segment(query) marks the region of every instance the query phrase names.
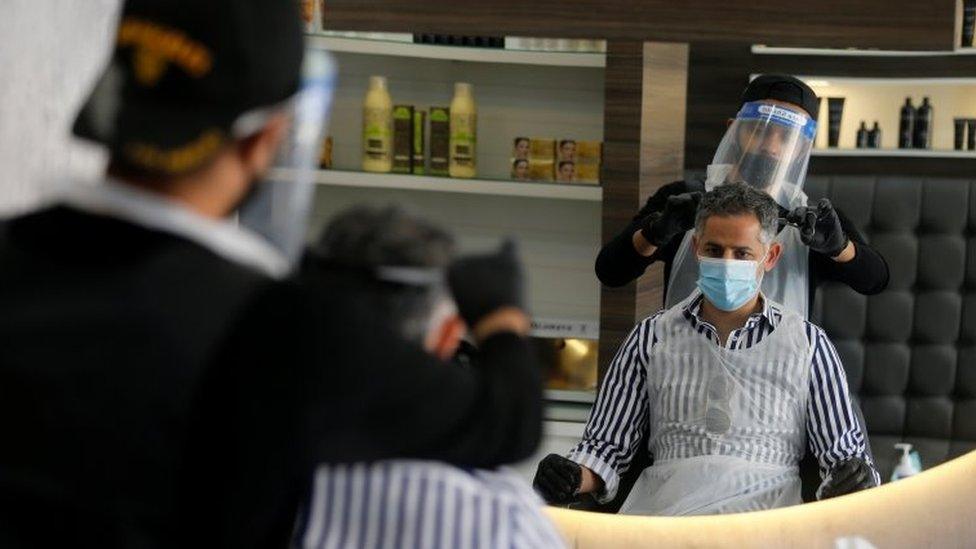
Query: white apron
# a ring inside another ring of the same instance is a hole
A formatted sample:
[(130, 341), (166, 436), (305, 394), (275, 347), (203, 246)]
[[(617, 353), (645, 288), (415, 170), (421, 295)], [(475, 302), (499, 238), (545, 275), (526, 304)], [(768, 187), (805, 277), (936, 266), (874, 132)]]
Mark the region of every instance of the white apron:
[(687, 300), (665, 312), (654, 324), (658, 342), (650, 352), (647, 368), (651, 430), (648, 450), (656, 457), (653, 465), (643, 471), (619, 513), (670, 516), (746, 512), (801, 503), (798, 464), (806, 448), (806, 410), (809, 391), (810, 363), (813, 349), (806, 336), (803, 317), (784, 309), (782, 320), (771, 334), (749, 349), (733, 350), (722, 348), (697, 332), (683, 314), (684, 307), (700, 294), (696, 291)]

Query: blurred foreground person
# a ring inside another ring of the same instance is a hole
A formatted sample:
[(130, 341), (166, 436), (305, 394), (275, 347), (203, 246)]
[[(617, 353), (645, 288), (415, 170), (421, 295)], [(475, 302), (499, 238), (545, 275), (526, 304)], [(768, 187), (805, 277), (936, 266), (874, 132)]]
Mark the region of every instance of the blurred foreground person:
[[(381, 547), (426, 548), (489, 547), (552, 548), (564, 545), (551, 522), (542, 514), (543, 503), (524, 480), (506, 469), (462, 468), (431, 460), (392, 460), (320, 466), (315, 474), (314, 488), (297, 541), (305, 548), (372, 548)], [(453, 239), (437, 227), (392, 208), (355, 207), (337, 216), (327, 227), (304, 272), (309, 284), (323, 283), (328, 294), (337, 284), (347, 288), (349, 297), (359, 301), (398, 334), (443, 362), (438, 368), (461, 368), (450, 363), (466, 328), (446, 284), (453, 251)], [(504, 271), (494, 276), (509, 276)]]
[[(300, 285), (284, 281), (301, 250), (312, 191), (309, 174), (330, 106), (334, 68), (324, 52), (305, 54), (296, 2), (276, 0), (130, 0), (123, 5), (113, 58), (76, 120), (74, 133), (104, 146), (111, 154), (106, 182), (80, 186), (51, 206), (0, 224), (0, 430), (5, 435), (0, 460), (0, 547), (80, 546), (95, 547), (286, 547), (296, 512), (316, 463), (402, 456), (438, 459), (469, 467), (488, 467), (528, 457), (540, 438), (540, 381), (523, 335), (529, 323), (518, 305), (519, 273), (515, 262), (487, 260), (457, 268), (462, 280), (490, 280), (495, 269), (511, 269), (512, 276), (482, 292), (457, 284), (455, 298), (482, 344), (483, 363), (471, 370), (437, 368), (438, 361), (380, 327), (369, 328), (369, 311), (340, 300), (323, 309)], [(286, 183), (259, 182), (279, 152), (296, 175)]]

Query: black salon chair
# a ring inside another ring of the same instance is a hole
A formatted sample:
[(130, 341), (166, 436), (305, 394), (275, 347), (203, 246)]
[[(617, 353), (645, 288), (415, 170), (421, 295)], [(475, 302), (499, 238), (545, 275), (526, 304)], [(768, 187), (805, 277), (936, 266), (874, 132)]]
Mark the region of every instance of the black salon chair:
[(813, 203), (825, 196), (849, 216), (887, 260), (892, 275), (887, 291), (878, 296), (864, 297), (843, 286), (829, 284), (819, 289), (812, 318), (828, 332), (843, 361), (852, 392), (859, 397), (876, 460), (885, 481), (898, 461), (892, 444), (905, 441), (915, 446), (926, 469), (976, 449), (976, 180), (858, 176), (809, 177), (805, 188)]

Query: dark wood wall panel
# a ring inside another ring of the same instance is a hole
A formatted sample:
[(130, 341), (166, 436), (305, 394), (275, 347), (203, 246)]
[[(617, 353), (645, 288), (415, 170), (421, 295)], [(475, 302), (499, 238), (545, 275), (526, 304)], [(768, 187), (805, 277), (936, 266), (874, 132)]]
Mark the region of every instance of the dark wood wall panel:
[(343, 30), (421, 32), (456, 34), (575, 37), (681, 42), (718, 41), (816, 47), (868, 47), (912, 49), (950, 49), (955, 44), (957, 0), (684, 0), (484, 0), (465, 2), (442, 0), (327, 0), (327, 28)]
[(976, 77), (976, 55), (956, 55), (916, 57), (871, 57), (825, 56), (763, 55), (751, 55), (751, 66), (756, 68), (756, 72), (781, 72), (806, 75), (823, 75), (839, 77), (911, 77), (918, 78), (941, 77)]
[[(605, 77), (604, 145), (601, 181), (603, 187), (602, 240), (605, 243), (614, 237), (631, 219), (639, 202), (640, 151), (643, 62), (642, 43), (635, 41), (609, 41)], [(636, 285), (632, 283), (622, 288), (601, 287), (599, 362), (601, 379), (620, 342), (632, 328), (636, 301)]]
[[(605, 77), (604, 167), (602, 172), (603, 202), (602, 236), (605, 243), (622, 230), (647, 198), (662, 185), (679, 177), (683, 166), (685, 103), (684, 98), (687, 79), (688, 49), (686, 44), (660, 43), (643, 43), (636, 41), (612, 41), (608, 44), (607, 67)], [(663, 279), (661, 270), (655, 267), (637, 281), (622, 288), (602, 288), (599, 360), (601, 377), (620, 344), (638, 320), (660, 308)]]
[(727, 128), (727, 120), (735, 116), (738, 110), (741, 93), (749, 81), (752, 58), (749, 45), (708, 42), (697, 42), (690, 45), (685, 163), (687, 170), (704, 172), (705, 168), (711, 161), (715, 151)]

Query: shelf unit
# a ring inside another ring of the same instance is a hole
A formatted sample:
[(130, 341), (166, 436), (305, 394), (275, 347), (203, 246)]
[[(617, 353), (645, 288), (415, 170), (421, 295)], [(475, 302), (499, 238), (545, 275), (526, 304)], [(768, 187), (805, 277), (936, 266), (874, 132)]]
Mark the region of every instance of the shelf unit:
[(414, 58), (485, 63), (535, 65), (539, 66), (572, 67), (602, 69), (606, 66), (606, 55), (602, 53), (570, 52), (551, 52), (512, 50), (497, 48), (484, 48), (407, 43), (396, 41), (361, 38), (349, 38), (315, 35), (308, 35), (306, 41), (309, 46), (335, 52)]
[[(516, 197), (576, 200), (598, 202), (602, 200), (602, 188), (597, 185), (542, 183), (473, 179), (461, 179), (403, 174), (372, 173), (340, 170), (317, 170), (315, 180), (317, 184), (327, 186), (354, 187), (380, 189), (397, 189), (415, 191), (456, 193), (490, 195)], [(284, 169), (276, 169), (273, 175), (275, 179), (288, 179), (290, 175), (289, 171)]]
[[(305, 36), (310, 47), (330, 50), (338, 61), (339, 75), (329, 133), (333, 136), (333, 169), (315, 171), (316, 199), (309, 232), (317, 235), (333, 216), (351, 206), (363, 203), (378, 207), (395, 204), (453, 233), (459, 253), (476, 253), (495, 248), (505, 237), (517, 238), (525, 269), (528, 306), (536, 318), (534, 336), (597, 339), (600, 314), (600, 286), (592, 272), (595, 250), (599, 248), (603, 190), (600, 185), (514, 181), (510, 177), (513, 138), (518, 136), (603, 141), (605, 54), (546, 52), (422, 44), (371, 37)], [(423, 175), (362, 172), (362, 101), (371, 75), (386, 75), (394, 104), (406, 104), (422, 110), (450, 104), (455, 82), (473, 83), (478, 108), (478, 179), (461, 179)], [(276, 170), (275, 178), (289, 177), (287, 170)]]
[[(889, 158), (969, 159), (974, 155), (970, 152), (953, 150), (953, 118), (976, 118), (976, 76), (926, 77), (907, 76), (871, 77), (816, 75), (807, 74), (798, 76), (813, 88), (822, 99), (817, 142), (820, 148), (815, 150), (814, 155)], [(906, 97), (911, 97), (915, 106), (919, 105), (923, 97), (930, 97), (934, 110), (933, 150), (897, 149), (899, 114)], [(845, 97), (845, 103), (842, 121), (840, 149), (827, 149), (828, 97)], [(870, 128), (874, 121), (879, 121), (882, 129), (882, 150), (855, 149), (855, 137), (861, 120)]]

